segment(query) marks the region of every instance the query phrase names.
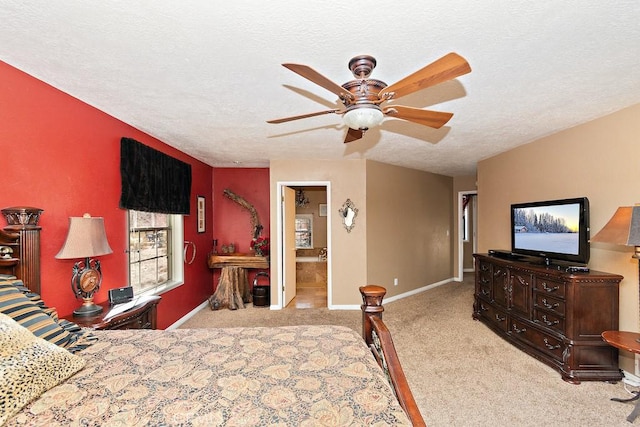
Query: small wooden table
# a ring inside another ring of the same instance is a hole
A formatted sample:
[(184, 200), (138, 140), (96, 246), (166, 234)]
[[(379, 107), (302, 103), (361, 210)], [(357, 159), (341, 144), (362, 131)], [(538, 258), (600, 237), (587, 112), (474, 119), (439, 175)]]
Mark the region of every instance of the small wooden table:
[(107, 320), (103, 320), (109, 312), (111, 307), (108, 301), (98, 304), (103, 307), (103, 311), (95, 316), (80, 317), (71, 315), (64, 318), (74, 323), (79, 326), (98, 330), (129, 329), (156, 329), (157, 317), (157, 306), (161, 299), (161, 296), (155, 296), (136, 306)]
[(262, 256), (255, 256), (247, 254), (234, 254), (230, 255), (210, 254), (208, 260), (208, 264), (209, 268), (221, 268), (235, 266), (245, 268), (269, 268), (269, 264), (266, 257)]
[(247, 269), (269, 269), (269, 263), (267, 257), (263, 256), (256, 256), (249, 254), (230, 254), (226, 255), (214, 254), (210, 254), (208, 258), (208, 265), (210, 269), (219, 268), (222, 270), (216, 291), (209, 299), (209, 304), (214, 311), (226, 307), (233, 310), (240, 308), (245, 308), (243, 303), (248, 303), (252, 301), (248, 280)]
[[(603, 340), (614, 347), (634, 353), (640, 354), (640, 333), (621, 331), (603, 331), (602, 336)], [(625, 402), (638, 401), (635, 407), (626, 419), (633, 424), (634, 421), (640, 413), (640, 392), (635, 392), (634, 396), (628, 399), (612, 398), (611, 400), (619, 402)]]

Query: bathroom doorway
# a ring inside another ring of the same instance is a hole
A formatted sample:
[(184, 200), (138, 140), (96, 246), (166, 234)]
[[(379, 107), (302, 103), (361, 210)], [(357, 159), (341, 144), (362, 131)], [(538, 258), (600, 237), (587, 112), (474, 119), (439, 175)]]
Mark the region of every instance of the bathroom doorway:
[[(295, 220), (284, 221), (285, 235), (294, 232), (293, 247), (286, 247), (286, 241), (291, 243), (292, 239), (282, 239), (285, 244), (283, 250), (286, 255), (284, 262), (286, 270), (283, 298), (284, 308), (291, 309), (326, 308), (328, 304), (329, 293), (329, 218), (327, 185), (320, 185), (315, 182), (307, 182), (287, 185), (286, 191), (294, 190)], [(292, 272), (291, 261), (295, 262), (295, 276)], [(291, 200), (288, 196), (285, 203), (290, 204)], [(295, 253), (295, 257), (289, 257), (290, 253)], [(282, 210), (289, 210), (290, 205)], [(295, 285), (295, 292), (290, 288)]]
[(296, 220), (295, 224), (296, 256), (296, 297), (285, 307), (300, 309), (327, 307), (327, 258), (328, 254), (327, 233), (327, 186), (312, 186), (306, 185), (292, 187), (296, 192)]

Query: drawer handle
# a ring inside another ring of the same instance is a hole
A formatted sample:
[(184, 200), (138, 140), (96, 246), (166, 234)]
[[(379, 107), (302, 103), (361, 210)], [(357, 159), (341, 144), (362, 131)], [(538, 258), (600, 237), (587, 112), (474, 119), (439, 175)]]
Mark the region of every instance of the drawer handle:
[(489, 295), (489, 291), (484, 289), (482, 289), (481, 292), (482, 295), (487, 296)]
[(553, 345), (549, 344), (548, 340), (547, 338), (543, 338), (545, 339), (543, 340), (546, 347), (550, 350), (555, 350), (560, 348), (560, 345)]
[(481, 284), (484, 285), (489, 284), (490, 281), (488, 279), (484, 278), (483, 277), (480, 281)]
[(546, 315), (543, 315), (542, 318), (543, 322), (548, 326), (550, 326), (558, 324), (559, 322), (558, 320), (552, 321), (550, 321), (548, 320)]
[(543, 282), (543, 289), (547, 292), (554, 292), (558, 290), (559, 288), (559, 286), (552, 287), (548, 287), (546, 282)]
[(554, 303), (552, 304), (548, 303), (546, 299), (542, 299), (542, 302), (545, 308), (550, 309), (557, 308), (559, 305), (559, 303)]
[(514, 332), (518, 333), (519, 334), (525, 332), (526, 332), (526, 328), (520, 328), (522, 329), (516, 328), (518, 327), (514, 324), (512, 328)]
[(496, 320), (500, 322), (502, 322), (506, 320), (506, 317), (502, 317), (497, 314), (496, 313), (495, 318)]
[(480, 306), (480, 310), (483, 311), (488, 311), (488, 308), (486, 307), (482, 304)]

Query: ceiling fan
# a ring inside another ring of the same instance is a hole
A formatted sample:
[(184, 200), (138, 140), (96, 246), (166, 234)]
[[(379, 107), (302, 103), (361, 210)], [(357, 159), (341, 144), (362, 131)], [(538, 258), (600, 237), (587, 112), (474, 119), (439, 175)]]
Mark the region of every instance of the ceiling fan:
[(401, 119), (438, 129), (449, 121), (454, 114), (392, 104), (381, 106), (384, 102), (392, 100), (455, 78), (471, 71), (470, 66), (464, 58), (455, 53), (450, 53), (389, 86), (382, 81), (368, 78), (377, 63), (374, 57), (367, 55), (356, 56), (349, 61), (349, 68), (355, 78), (340, 86), (306, 65), (286, 63), (281, 65), (337, 95), (344, 106), (344, 109), (333, 109), (267, 121), (267, 123), (275, 124), (327, 114), (338, 114), (343, 116), (343, 121), (348, 127), (345, 143), (360, 139), (368, 129), (381, 124), (385, 116)]

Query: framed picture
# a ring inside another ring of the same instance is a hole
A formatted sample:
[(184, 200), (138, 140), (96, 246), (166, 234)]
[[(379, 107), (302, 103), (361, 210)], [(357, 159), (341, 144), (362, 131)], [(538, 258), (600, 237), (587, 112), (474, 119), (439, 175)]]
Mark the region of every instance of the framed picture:
[(197, 196), (197, 233), (203, 233), (206, 231), (205, 208), (205, 196)]
[(319, 204), (319, 214), (317, 214), (321, 217), (326, 217), (327, 215), (327, 204)]

